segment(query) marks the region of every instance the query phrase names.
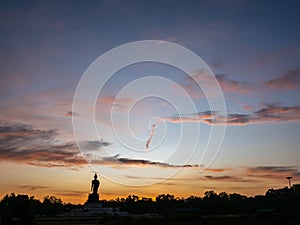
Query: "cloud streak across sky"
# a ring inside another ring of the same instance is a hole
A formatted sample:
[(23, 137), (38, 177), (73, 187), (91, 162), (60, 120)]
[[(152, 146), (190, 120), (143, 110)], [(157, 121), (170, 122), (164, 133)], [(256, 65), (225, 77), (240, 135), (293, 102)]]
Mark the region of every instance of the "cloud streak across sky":
[(246, 174), (250, 177), (262, 178), (267, 179), (283, 179), (288, 176), (292, 176), (295, 179), (299, 179), (300, 177), (300, 171), (297, 167), (293, 166), (259, 166), (255, 167), (252, 167), (246, 168)]
[(148, 166), (154, 166), (162, 168), (197, 168), (200, 166), (198, 165), (185, 164), (183, 165), (172, 164), (164, 162), (160, 162), (142, 159), (133, 159), (124, 157), (120, 157), (120, 156), (118, 153), (117, 155), (110, 157), (103, 158), (103, 159), (98, 161), (99, 164), (118, 165), (117, 166), (123, 165), (136, 166), (143, 166), (141, 167)]
[[(0, 161), (9, 161), (23, 163), (31, 165), (46, 167), (62, 167), (83, 166), (87, 163), (80, 153), (78, 148), (75, 142), (63, 142), (58, 140), (58, 132), (55, 130), (48, 130), (34, 129), (31, 125), (23, 124), (12, 124), (8, 125), (4, 125), (0, 126)], [(82, 141), (80, 144), (85, 147), (86, 151), (98, 150), (105, 146), (111, 145), (111, 143), (104, 141)]]
[[(34, 129), (31, 125), (21, 124), (12, 124), (10, 125), (0, 126), (0, 157), (1, 161), (8, 161), (43, 167), (64, 167), (68, 168), (77, 167), (81, 167), (87, 165), (86, 160), (81, 155), (77, 147), (74, 143), (62, 143), (57, 140), (57, 131), (53, 130), (46, 130)], [(165, 162), (152, 161), (147, 159), (138, 159), (122, 157), (118, 153), (117, 155), (99, 158), (94, 158), (89, 161), (95, 165), (108, 166), (116, 168), (143, 167), (155, 167), (169, 169), (188, 168), (197, 170), (202, 168), (201, 165), (193, 164), (173, 164)], [(300, 172), (298, 168), (293, 166), (258, 166), (256, 167), (247, 167), (243, 169), (244, 176), (256, 178), (281, 179), (285, 176), (290, 175), (296, 178), (300, 176)], [(208, 168), (204, 171), (210, 175), (203, 175), (203, 180), (213, 180), (237, 182), (241, 181), (245, 182), (246, 180), (240, 179), (241, 175), (231, 175), (236, 171), (232, 168)], [(102, 148), (104, 146), (109, 146), (113, 144), (102, 140), (101, 142), (97, 141), (84, 141), (82, 144), (91, 151)], [(26, 185), (20, 188), (34, 190), (35, 186)]]
[(230, 126), (236, 126), (256, 124), (260, 124), (274, 122), (285, 122), (300, 121), (300, 106), (282, 106), (278, 104), (267, 104), (260, 109), (249, 114), (231, 113), (227, 114), (227, 117), (221, 115), (217, 112), (209, 111), (199, 112), (197, 115), (193, 114), (190, 116), (179, 116), (167, 117), (161, 118), (162, 121), (166, 121), (172, 123), (186, 123), (184, 122), (191, 123), (195, 122), (198, 123), (203, 123), (211, 125), (217, 125), (226, 124)]
[(150, 145), (152, 141), (152, 139), (155, 133), (156, 126), (154, 123), (151, 127), (149, 138), (147, 140), (145, 145), (146, 149), (147, 150), (148, 150)]
[[(286, 90), (295, 90), (300, 89), (300, 69), (296, 68), (296, 69), (287, 70), (287, 71), (278, 77), (261, 82), (259, 85), (255, 84), (245, 81), (241, 81), (229, 78), (229, 75), (217, 73), (215, 77), (222, 90), (226, 94), (235, 94), (250, 95), (256, 92), (262, 92), (261, 89), (264, 88), (268, 88), (268, 90), (263, 90), (270, 92), (275, 89), (283, 91)], [(206, 85), (212, 86), (215, 85), (214, 78), (201, 71), (193, 73), (189, 76), (185, 77), (181, 85), (188, 91), (192, 98), (199, 98), (210, 97), (211, 93), (205, 93), (207, 96), (204, 95), (199, 89), (195, 82), (199, 83), (205, 86)]]
[(293, 70), (289, 70), (285, 73), (279, 77), (264, 82), (264, 84), (266, 87), (273, 88), (279, 90), (298, 89), (299, 91), (300, 87), (300, 69), (295, 69)]
[[(0, 126), (0, 161), (9, 161), (23, 163), (36, 166), (47, 167), (69, 167), (84, 166), (88, 164), (82, 156), (77, 146), (74, 142), (66, 142), (66, 143), (59, 141), (57, 131), (53, 130), (46, 130), (34, 129), (31, 125), (21, 124), (12, 124), (8, 125)], [(158, 162), (142, 159), (133, 159), (122, 157), (119, 154), (114, 156), (108, 157), (86, 159), (90, 162), (97, 165), (122, 166), (128, 165), (131, 166), (155, 166), (163, 168), (187, 168), (198, 167), (198, 165), (176, 165), (162, 162)], [(87, 153), (112, 145), (113, 144), (103, 140), (99, 141), (83, 141), (79, 144), (85, 151)]]

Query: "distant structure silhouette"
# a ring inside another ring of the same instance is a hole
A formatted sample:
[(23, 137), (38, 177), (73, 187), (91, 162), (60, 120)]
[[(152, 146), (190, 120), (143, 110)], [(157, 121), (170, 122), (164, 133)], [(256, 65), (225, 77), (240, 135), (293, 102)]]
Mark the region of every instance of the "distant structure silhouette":
[(289, 188), (291, 188), (291, 181), (292, 177), (290, 176), (286, 177), (286, 179), (288, 179)]
[(88, 198), (84, 205), (84, 211), (80, 210), (77, 212), (79, 216), (80, 215), (88, 216), (103, 215), (112, 215), (114, 210), (115, 215), (116, 214), (119, 213), (115, 211), (118, 210), (111, 207), (103, 207), (102, 204), (99, 199), (98, 189), (100, 185), (100, 181), (97, 179), (97, 175), (95, 172), (94, 178), (91, 183), (91, 192), (93, 192), (88, 195)]
[(92, 193), (90, 194), (89, 194), (87, 202), (90, 203), (98, 203), (100, 202), (99, 199), (98, 189), (100, 185), (100, 181), (98, 180), (97, 179), (97, 175), (95, 172), (94, 179), (93, 181), (92, 179), (91, 189)]
[(95, 180), (92, 180), (91, 190), (94, 195), (98, 193), (98, 189), (100, 184), (100, 182), (101, 181), (97, 180), (97, 175), (95, 172), (94, 179)]

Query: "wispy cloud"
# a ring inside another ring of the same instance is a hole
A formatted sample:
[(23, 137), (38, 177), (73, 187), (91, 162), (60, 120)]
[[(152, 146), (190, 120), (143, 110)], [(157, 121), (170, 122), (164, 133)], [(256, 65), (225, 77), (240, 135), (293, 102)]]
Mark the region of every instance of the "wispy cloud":
[[(231, 79), (230, 79), (228, 75), (224, 74), (217, 74), (214, 76), (212, 76), (202, 71), (199, 71), (186, 77), (185, 78), (181, 86), (187, 90), (193, 98), (200, 98), (205, 97), (201, 90), (200, 89), (195, 82), (195, 81), (200, 84), (209, 89), (216, 86), (217, 82), (219, 84), (222, 89), (225, 93), (250, 94), (253, 90), (253, 88), (248, 82), (244, 81), (239, 81)], [(216, 93), (204, 93), (207, 95), (213, 95)]]
[(89, 151), (98, 150), (102, 148), (102, 147), (106, 147), (112, 145), (112, 143), (110, 142), (108, 142), (103, 139), (99, 140), (101, 141), (96, 140), (88, 141), (81, 141), (79, 144), (81, 148), (85, 149), (85, 151)]
[(264, 84), (266, 87), (273, 88), (278, 90), (295, 89), (300, 89), (300, 69), (296, 69), (294, 70), (290, 70), (278, 77), (264, 82)]
[(226, 180), (234, 178), (233, 177), (228, 175), (218, 176), (214, 176), (209, 175), (205, 176), (206, 179), (221, 180)]
[(300, 48), (299, 44), (293, 45), (287, 45), (287, 47), (279, 49), (280, 50), (276, 49), (275, 51), (268, 52), (264, 52), (262, 56), (257, 59), (255, 63), (254, 61), (254, 66), (255, 68), (264, 67), (271, 65), (276, 65), (285, 64), (285, 62), (287, 62), (291, 61), (300, 57)]
[[(217, 81), (221, 88), (224, 93), (227, 94), (231, 93), (236, 94), (252, 94), (255, 90), (258, 91), (254, 86), (254, 85), (246, 81), (241, 81), (232, 79), (226, 74), (217, 74), (213, 77), (202, 71), (198, 71), (190, 76), (185, 77), (184, 81), (183, 81), (181, 86), (186, 89), (193, 98), (201, 98), (205, 97), (204, 93), (202, 92), (195, 82), (202, 84), (205, 87), (211, 87), (215, 86)], [(262, 86), (273, 89), (282, 90), (292, 89), (296, 90), (300, 89), (300, 69), (292, 69), (294, 70), (289, 70), (280, 76), (276, 78), (268, 80), (262, 83)], [(213, 95), (213, 93), (205, 93), (207, 95)]]
[(106, 96), (108, 97), (104, 97), (100, 99), (101, 104), (103, 104), (116, 107), (120, 109), (125, 108), (133, 101), (132, 98), (128, 97), (124, 98), (117, 98), (114, 96)]
[(293, 166), (258, 166), (256, 167), (252, 167), (246, 168), (246, 172), (247, 176), (255, 177), (260, 178), (280, 179), (283, 179), (288, 176), (291, 176), (297, 179), (299, 179), (300, 177), (300, 172), (298, 168)]
[[(55, 130), (46, 130), (34, 129), (31, 125), (19, 124), (11, 124), (9, 125), (0, 126), (0, 161), (10, 161), (45, 167), (70, 167), (86, 165), (86, 161), (81, 155), (77, 146), (74, 142), (63, 142), (58, 139), (58, 132)], [(82, 141), (81, 143), (88, 150), (100, 149), (104, 146), (111, 145), (111, 143), (103, 141)]]
[(200, 165), (195, 165), (187, 164), (181, 165), (173, 164), (162, 162), (153, 161), (144, 159), (134, 159), (130, 158), (122, 157), (121, 158), (119, 154), (116, 155), (111, 157), (107, 157), (97, 160), (93, 161), (93, 163), (96, 163), (102, 165), (121, 166), (127, 165), (140, 167), (141, 166), (154, 166), (164, 168), (198, 168), (199, 166)]
[(173, 123), (197, 122), (212, 125), (218, 125), (225, 124), (232, 126), (236, 126), (254, 124), (260, 124), (270, 122), (281, 122), (300, 121), (300, 106), (282, 106), (279, 104), (266, 104), (263, 108), (248, 114), (231, 113), (226, 116), (222, 115), (217, 112), (212, 112), (208, 111), (200, 112), (197, 114), (191, 114), (191, 116), (181, 116), (183, 117), (177, 116), (167, 117), (161, 118), (161, 120)]
[(145, 145), (146, 146), (146, 150), (148, 150), (150, 145), (152, 141), (153, 135), (155, 134), (155, 130), (156, 126), (154, 123), (151, 127), (149, 139), (148, 137), (147, 141)]
[(249, 181), (253, 182), (253, 180), (245, 179), (246, 178), (230, 175), (221, 175), (217, 176), (208, 175), (204, 176), (206, 180), (220, 181), (233, 182), (249, 182)]
[(76, 113), (72, 111), (67, 111), (69, 112), (65, 113), (65, 116), (68, 117), (77, 116), (77, 114)]
[(233, 80), (228, 77), (228, 75), (222, 74), (216, 74), (215, 76), (221, 87), (223, 91), (227, 92), (228, 93), (248, 94), (252, 91), (253, 91), (253, 89), (249, 83), (244, 81), (239, 81)]
[[(86, 165), (86, 161), (81, 155), (77, 146), (74, 142), (62, 142), (57, 139), (58, 132), (54, 130), (44, 130), (34, 129), (31, 125), (17, 124), (11, 124), (13, 125), (0, 126), (0, 161), (9, 161), (44, 167), (77, 167)], [(128, 165), (133, 166), (155, 166), (163, 168), (189, 168), (198, 167), (198, 165), (177, 165), (161, 162), (157, 162), (144, 159), (133, 159), (124, 157), (120, 157), (120, 154), (110, 157), (86, 159), (91, 163), (99, 165), (120, 166)], [(102, 140), (100, 141), (83, 141), (79, 143), (86, 151), (96, 150), (113, 144), (106, 141)]]
[[(17, 124), (12, 125), (0, 126), (0, 161), (7, 161), (21, 163), (43, 167), (54, 167), (77, 168), (86, 165), (86, 161), (82, 156), (74, 143), (63, 143), (57, 140), (57, 131), (53, 130), (46, 130), (34, 129), (31, 125)], [(189, 180), (194, 180), (228, 182), (248, 182), (257, 181), (260, 179), (282, 180), (287, 176), (292, 176), (298, 180), (300, 177), (300, 172), (298, 168), (293, 166), (257, 166), (259, 167), (233, 168), (209, 168), (205, 170), (205, 175), (198, 174), (193, 177), (173, 178), (178, 181), (178, 179)], [(122, 157), (118, 154), (108, 157), (87, 159), (91, 163), (97, 165), (115, 167), (113, 168), (122, 169), (130, 167), (155, 167), (165, 169), (188, 168), (197, 170), (201, 169), (202, 165), (190, 164), (175, 164), (164, 162), (154, 161), (147, 159), (138, 159)], [(105, 141), (86, 141), (82, 143), (88, 149), (100, 149), (104, 146), (108, 146), (112, 144)], [(19, 185), (19, 188), (29, 190), (47, 189), (49, 187), (36, 185)], [(156, 177), (147, 177), (144, 179), (151, 179), (164, 180), (164, 178)], [(69, 196), (76, 195), (73, 193), (60, 193), (60, 195)], [(135, 179), (139, 179), (139, 176), (131, 176), (127, 178)]]
[[(278, 181), (278, 180), (283, 181), (287, 176), (291, 176), (295, 179), (300, 179), (300, 171), (298, 167), (292, 166), (258, 166), (256, 167), (246, 167), (228, 168), (220, 169), (210, 168), (203, 173), (192, 173), (187, 176), (181, 177), (176, 176), (174, 177), (168, 178), (169, 181), (184, 182), (203, 181), (201, 182), (212, 181), (217, 182), (246, 183), (251, 183), (255, 182), (258, 183), (265, 179), (269, 180)], [(164, 177), (154, 176), (150, 177), (130, 175), (126, 175), (125, 177), (133, 180), (137, 179), (147, 179), (151, 180), (164, 181), (165, 179)]]
[(219, 173), (231, 170), (230, 168), (209, 168), (211, 167), (207, 168), (206, 167), (205, 171), (210, 172)]
[(39, 190), (40, 189), (46, 189), (50, 188), (46, 186), (32, 185), (18, 185), (17, 187), (21, 189), (25, 189), (29, 191)]
[(81, 197), (86, 195), (86, 192), (82, 191), (73, 191), (63, 190), (65, 191), (61, 191), (55, 192), (55, 195), (60, 196), (76, 197)]

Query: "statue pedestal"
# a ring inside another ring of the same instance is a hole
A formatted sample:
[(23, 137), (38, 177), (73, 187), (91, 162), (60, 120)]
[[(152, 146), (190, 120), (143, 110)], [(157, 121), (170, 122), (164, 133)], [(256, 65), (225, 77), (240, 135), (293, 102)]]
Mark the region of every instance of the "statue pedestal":
[(102, 207), (102, 203), (100, 203), (99, 198), (99, 194), (98, 194), (93, 193), (88, 195), (88, 199), (86, 203), (85, 204), (85, 208), (89, 216), (96, 216), (108, 214), (106, 215), (112, 215), (113, 213), (113, 208), (107, 207)]
[(94, 194), (89, 194), (88, 198), (87, 203), (99, 203), (100, 202), (99, 199), (99, 194), (96, 194), (92, 193)]

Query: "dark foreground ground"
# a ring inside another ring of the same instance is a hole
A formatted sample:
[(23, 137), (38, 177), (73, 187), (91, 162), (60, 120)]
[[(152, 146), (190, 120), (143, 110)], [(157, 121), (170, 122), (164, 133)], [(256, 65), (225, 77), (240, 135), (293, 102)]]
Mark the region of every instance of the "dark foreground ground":
[(158, 216), (154, 217), (141, 216), (119, 217), (101, 217), (79, 218), (63, 218), (41, 219), (37, 220), (36, 223), (38, 225), (61, 225), (65, 224), (80, 225), (94, 225), (98, 224), (107, 225), (117, 225), (121, 224), (128, 225), (135, 225), (139, 224), (152, 225), (197, 225), (262, 225), (300, 225), (300, 216), (277, 215), (257, 216), (237, 216), (233, 215), (221, 216), (210, 216), (188, 215), (174, 215), (172, 216), (166, 216), (162, 217)]

